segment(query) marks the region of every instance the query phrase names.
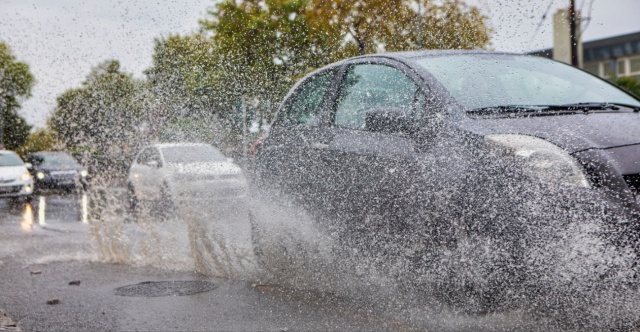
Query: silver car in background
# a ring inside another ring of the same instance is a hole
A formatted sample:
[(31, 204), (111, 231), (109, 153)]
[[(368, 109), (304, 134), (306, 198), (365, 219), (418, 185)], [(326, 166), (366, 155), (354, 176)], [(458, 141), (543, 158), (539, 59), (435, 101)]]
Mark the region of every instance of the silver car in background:
[(28, 170), (29, 165), (24, 163), (18, 155), (12, 151), (0, 150), (0, 198), (13, 198), (11, 199), (23, 198), (30, 199), (34, 189), (33, 178)]
[(169, 205), (182, 200), (195, 199), (205, 200), (238, 199), (243, 198), (247, 191), (247, 182), (241, 168), (230, 159), (225, 157), (219, 150), (209, 144), (191, 143), (168, 143), (153, 145), (143, 148), (131, 165), (128, 178), (128, 190), (133, 207), (141, 201), (160, 201)]

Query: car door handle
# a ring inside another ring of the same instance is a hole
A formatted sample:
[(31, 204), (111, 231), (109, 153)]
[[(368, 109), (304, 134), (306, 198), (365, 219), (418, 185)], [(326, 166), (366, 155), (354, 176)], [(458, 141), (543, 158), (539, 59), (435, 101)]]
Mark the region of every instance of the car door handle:
[(322, 149), (324, 150), (329, 148), (329, 144), (319, 142), (315, 142), (311, 144), (311, 148), (318, 149)]

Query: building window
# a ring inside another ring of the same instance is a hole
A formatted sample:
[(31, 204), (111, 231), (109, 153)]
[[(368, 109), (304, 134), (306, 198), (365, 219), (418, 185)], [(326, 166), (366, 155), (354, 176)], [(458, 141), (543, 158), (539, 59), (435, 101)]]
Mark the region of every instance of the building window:
[(588, 72), (593, 74), (596, 75), (600, 76), (600, 63), (598, 62), (591, 62), (585, 64), (583, 69)]
[(625, 76), (626, 74), (626, 59), (618, 59), (617, 64), (617, 76)]
[(640, 75), (640, 57), (629, 58), (629, 74), (632, 75)]

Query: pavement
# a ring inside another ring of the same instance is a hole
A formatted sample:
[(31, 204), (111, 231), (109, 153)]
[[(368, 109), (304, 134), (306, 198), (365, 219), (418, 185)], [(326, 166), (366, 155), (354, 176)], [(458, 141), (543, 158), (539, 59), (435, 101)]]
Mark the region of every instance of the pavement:
[[(289, 289), (273, 284), (265, 284), (248, 271), (253, 263), (246, 257), (246, 247), (221, 244), (232, 240), (245, 242), (241, 225), (227, 225), (227, 234), (215, 234), (203, 239), (218, 243), (216, 248), (192, 246), (189, 229), (182, 221), (145, 224), (130, 222), (119, 207), (112, 206), (103, 213), (114, 213), (108, 218), (94, 220), (90, 208), (101, 208), (82, 196), (52, 196), (35, 198), (33, 203), (14, 206), (0, 200), (0, 306), (2, 310), (0, 330), (15, 331), (189, 331), (359, 331), (414, 330), (413, 326), (368, 312), (364, 307), (331, 294)], [(167, 289), (161, 289), (163, 296), (123, 296), (116, 290), (126, 287), (156, 283), (163, 285), (184, 281), (206, 282), (214, 285), (213, 289), (188, 295), (190, 289), (180, 288), (176, 294), (166, 293)], [(206, 213), (208, 225), (224, 230), (216, 221), (234, 222), (231, 214), (214, 217)], [(208, 261), (208, 272), (218, 269), (217, 273), (197, 272), (198, 259)], [(212, 250), (209, 256), (193, 255), (193, 250)], [(197, 228), (198, 234), (209, 234), (205, 228)], [(203, 206), (192, 212), (203, 212)]]
[[(563, 325), (550, 318), (535, 319), (518, 310), (482, 315), (467, 315), (436, 306), (428, 299), (406, 296), (384, 286), (380, 294), (369, 292), (372, 288), (352, 288), (350, 294), (340, 291), (350, 281), (336, 277), (327, 270), (311, 273), (307, 259), (298, 266), (272, 266), (285, 271), (296, 270), (290, 277), (294, 284), (301, 285), (322, 281), (320, 287), (296, 287), (266, 278), (253, 255), (251, 232), (243, 202), (201, 204), (198, 200), (181, 204), (172, 216), (157, 213), (151, 205), (133, 215), (127, 211), (122, 190), (68, 196), (50, 195), (35, 197), (32, 203), (13, 205), (0, 199), (0, 331), (372, 331), (544, 331), (563, 330)], [(291, 223), (297, 225), (302, 221), (293, 215)], [(307, 232), (311, 238), (318, 238), (317, 233)], [(133, 293), (122, 292), (133, 289)]]

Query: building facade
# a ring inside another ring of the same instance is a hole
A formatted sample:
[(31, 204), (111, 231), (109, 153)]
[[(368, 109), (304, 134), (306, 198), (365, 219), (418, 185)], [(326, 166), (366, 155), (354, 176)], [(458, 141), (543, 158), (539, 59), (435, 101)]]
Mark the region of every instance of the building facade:
[[(582, 43), (582, 68), (587, 71), (606, 79), (630, 76), (640, 80), (640, 32), (627, 34)], [(539, 51), (531, 52), (530, 54), (554, 58), (554, 49), (546, 49)]]

